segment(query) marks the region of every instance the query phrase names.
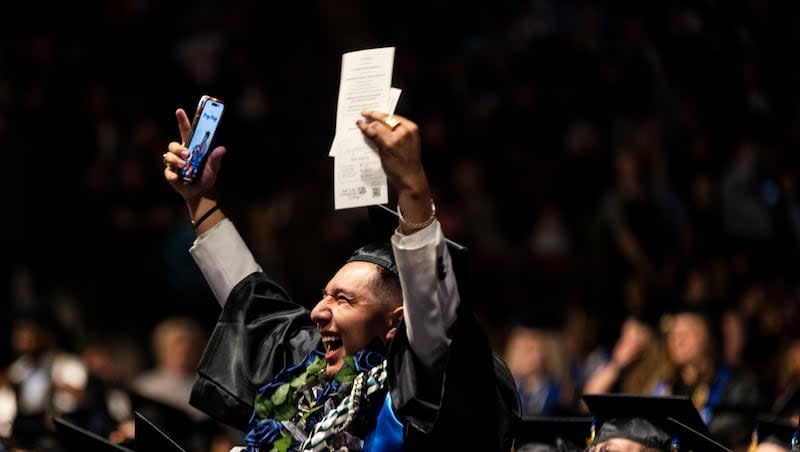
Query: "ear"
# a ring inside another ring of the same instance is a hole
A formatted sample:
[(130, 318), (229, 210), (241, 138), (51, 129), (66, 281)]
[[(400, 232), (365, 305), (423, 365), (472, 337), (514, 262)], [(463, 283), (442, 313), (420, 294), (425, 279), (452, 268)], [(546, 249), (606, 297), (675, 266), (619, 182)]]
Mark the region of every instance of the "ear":
[(394, 337), (397, 331), (398, 326), (403, 317), (403, 307), (402, 305), (393, 309), (388, 313), (387, 318), (388, 327), (385, 338), (386, 342), (391, 341)]

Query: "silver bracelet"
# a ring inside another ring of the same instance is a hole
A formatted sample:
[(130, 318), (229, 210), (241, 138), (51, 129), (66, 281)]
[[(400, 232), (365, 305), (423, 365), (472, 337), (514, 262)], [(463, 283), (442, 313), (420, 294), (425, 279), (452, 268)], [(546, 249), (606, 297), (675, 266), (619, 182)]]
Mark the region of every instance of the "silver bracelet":
[(436, 208), (432, 199), (431, 202), (431, 206), (432, 212), (430, 217), (426, 221), (419, 223), (411, 223), (405, 220), (400, 210), (399, 203), (397, 207), (397, 212), (400, 222), (404, 225), (406, 229), (411, 230), (417, 230), (422, 229), (432, 224), (436, 217)]

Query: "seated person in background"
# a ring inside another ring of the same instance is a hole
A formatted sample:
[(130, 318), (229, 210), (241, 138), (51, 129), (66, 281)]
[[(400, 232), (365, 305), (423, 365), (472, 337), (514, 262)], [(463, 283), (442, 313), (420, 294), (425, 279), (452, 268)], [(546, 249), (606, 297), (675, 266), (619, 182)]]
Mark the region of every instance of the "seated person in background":
[(53, 311), (54, 307), (45, 299), (41, 299), (15, 310), (11, 332), (11, 344), (16, 357), (6, 370), (7, 380), (14, 394), (14, 399), (4, 398), (6, 417), (13, 412), (11, 436), (19, 448), (42, 449), (49, 447), (53, 437), (48, 418), (54, 415), (70, 415), (80, 412), (84, 407), (88, 374), (80, 356), (63, 346), (63, 330)]
[(730, 452), (731, 450), (713, 439), (696, 409), (688, 399), (675, 397), (641, 396), (618, 394), (596, 394), (582, 396), (594, 419), (593, 434), (588, 452)]
[(669, 372), (669, 366), (664, 345), (657, 327), (650, 318), (636, 315), (629, 315), (623, 323), (620, 336), (614, 347), (609, 361), (590, 375), (584, 385), (583, 394), (605, 393), (653, 394), (658, 384)]
[(764, 404), (755, 378), (743, 370), (731, 368), (721, 360), (718, 322), (712, 313), (689, 306), (680, 306), (673, 310), (667, 322), (667, 349), (669, 358), (674, 370), (673, 375), (663, 380), (656, 390), (655, 395), (666, 394), (688, 396), (700, 412), (702, 417), (715, 437), (730, 436), (730, 442), (739, 442), (729, 435), (738, 436), (743, 432), (748, 433), (752, 424), (750, 418), (741, 414), (756, 410)]
[(196, 369), (207, 341), (207, 334), (202, 326), (192, 319), (181, 316), (176, 316), (159, 321), (152, 333), (152, 343), (156, 366), (142, 373), (132, 380), (132, 389), (139, 394), (183, 410), (199, 418), (205, 417), (205, 415), (189, 405), (191, 390), (196, 374)]
[(137, 375), (131, 382), (128, 397), (129, 411), (126, 416), (107, 437), (113, 442), (126, 446), (135, 441), (134, 411), (141, 413), (150, 421), (170, 432), (174, 440), (191, 452), (207, 450), (212, 439), (222, 435), (221, 430), (207, 415), (189, 404), (192, 386), (196, 376), (196, 368), (207, 340), (207, 334), (204, 328), (194, 320), (185, 316), (174, 316), (157, 322), (152, 334), (152, 348), (155, 360), (155, 367)]
[[(436, 216), (427, 178), (421, 161), (419, 127), (408, 119), (366, 110), (357, 126), (375, 145), (401, 215), (396, 232), (384, 242), (367, 244), (355, 252), (323, 288), (321, 298), (311, 312), (293, 302), (282, 288), (262, 272), (236, 230), (218, 207), (214, 186), (224, 148), (214, 148), (199, 181), (194, 186), (181, 183), (176, 172), (186, 164), (187, 150), (179, 142), (171, 142), (165, 157), (165, 178), (185, 201), (199, 236), (191, 251), (223, 309), (200, 364), (190, 403), (217, 419), (249, 433), (245, 438), (249, 452), (277, 448), (296, 450), (431, 450), (509, 450), (520, 411), (512, 378), (503, 361), (493, 354), (483, 333), (460, 299), (448, 249)], [(183, 141), (191, 127), (184, 110), (176, 111)]]
[(545, 330), (522, 325), (517, 325), (512, 328), (505, 348), (504, 357), (516, 383), (521, 405), (521, 412), (522, 416), (547, 415), (554, 414), (560, 402), (560, 389), (556, 372), (552, 370), (555, 363), (556, 340), (551, 333)]

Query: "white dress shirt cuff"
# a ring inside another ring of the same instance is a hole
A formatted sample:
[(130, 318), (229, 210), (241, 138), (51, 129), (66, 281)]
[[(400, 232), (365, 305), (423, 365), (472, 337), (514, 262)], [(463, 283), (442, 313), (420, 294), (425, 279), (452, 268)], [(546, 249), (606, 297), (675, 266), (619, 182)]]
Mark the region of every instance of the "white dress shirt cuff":
[(206, 232), (197, 237), (189, 251), (203, 274), (220, 306), (224, 305), (233, 288), (244, 278), (254, 272), (263, 270), (255, 261), (252, 254), (235, 227), (229, 219), (225, 218)]

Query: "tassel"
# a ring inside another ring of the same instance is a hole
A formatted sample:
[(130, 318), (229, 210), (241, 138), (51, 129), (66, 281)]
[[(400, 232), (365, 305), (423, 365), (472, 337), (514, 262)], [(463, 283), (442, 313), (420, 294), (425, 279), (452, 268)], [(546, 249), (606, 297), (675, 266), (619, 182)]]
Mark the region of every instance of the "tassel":
[(590, 436), (586, 441), (586, 445), (589, 446), (593, 445), (596, 437), (596, 419), (593, 415), (591, 422)]
[(677, 434), (676, 433), (673, 437), (671, 448), (671, 452), (679, 452), (680, 448)]
[(756, 449), (758, 445), (758, 434), (757, 429), (756, 427), (751, 434), (751, 442), (748, 447), (747, 452), (755, 452)]

